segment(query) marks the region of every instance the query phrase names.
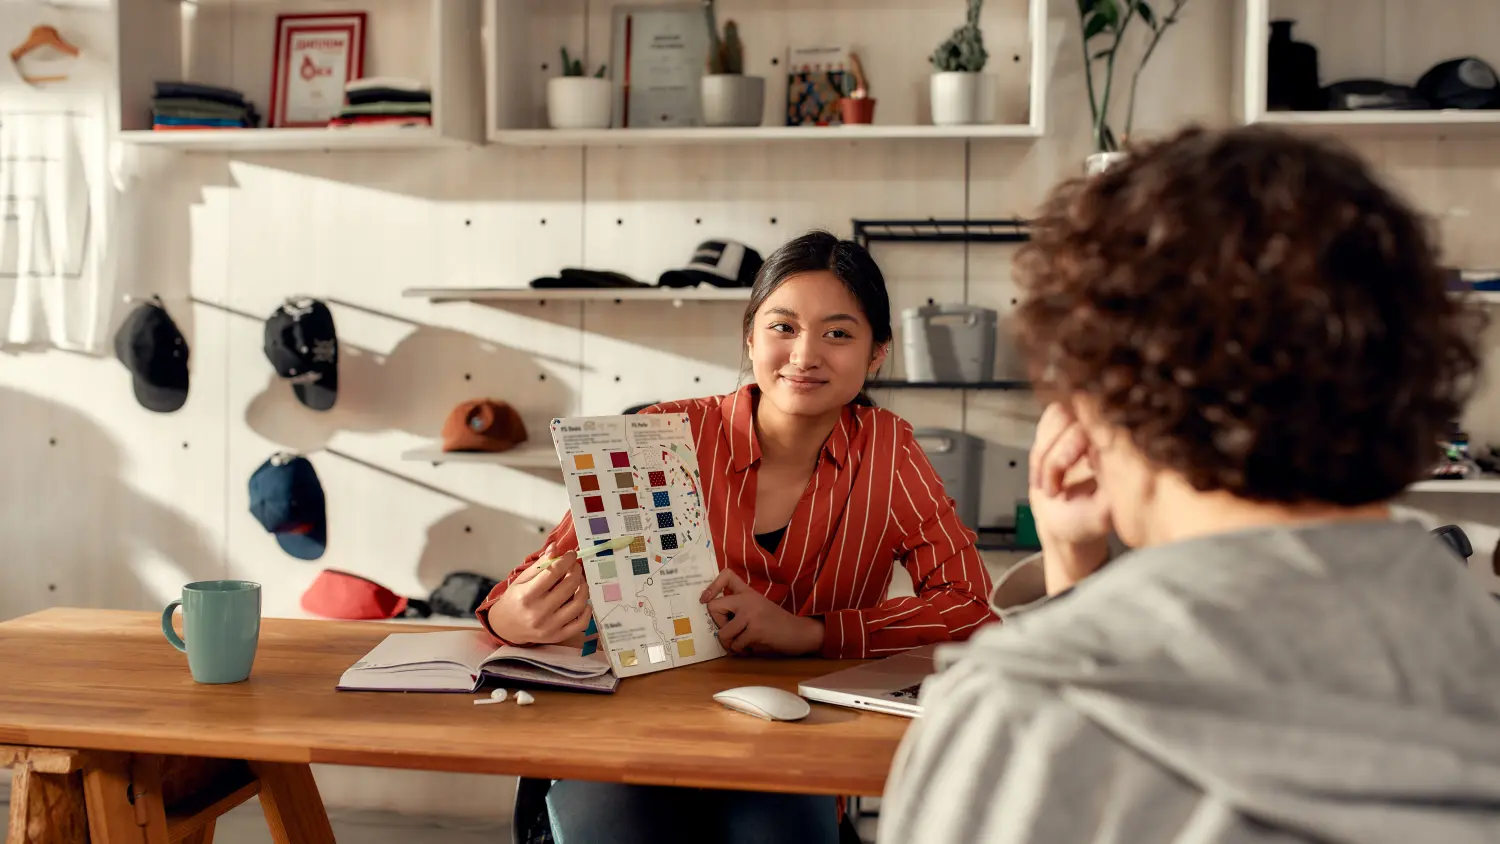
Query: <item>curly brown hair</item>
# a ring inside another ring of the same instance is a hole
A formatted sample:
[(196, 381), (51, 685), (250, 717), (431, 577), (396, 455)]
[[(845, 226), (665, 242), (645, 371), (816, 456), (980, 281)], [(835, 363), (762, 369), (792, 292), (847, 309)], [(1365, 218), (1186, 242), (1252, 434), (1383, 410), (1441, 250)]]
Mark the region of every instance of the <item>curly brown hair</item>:
[(1123, 162), (1095, 177), (1071, 180), (1057, 187), (1032, 225), (1032, 239), (1016, 256), (1017, 281), (1024, 297), (1014, 314), (1016, 334), (1043, 397), (1091, 396), (1106, 421), (1122, 429), (1153, 464), (1181, 473), (1196, 489), (1225, 491), (1248, 500), (1359, 505), (1388, 499), (1422, 476), (1438, 455), (1437, 444), (1472, 395), (1479, 367), (1474, 340), (1485, 324), (1478, 312), (1447, 295), (1447, 275), (1419, 216), (1350, 151), (1326, 141), (1258, 126), (1216, 131), (1193, 127), (1131, 152)]

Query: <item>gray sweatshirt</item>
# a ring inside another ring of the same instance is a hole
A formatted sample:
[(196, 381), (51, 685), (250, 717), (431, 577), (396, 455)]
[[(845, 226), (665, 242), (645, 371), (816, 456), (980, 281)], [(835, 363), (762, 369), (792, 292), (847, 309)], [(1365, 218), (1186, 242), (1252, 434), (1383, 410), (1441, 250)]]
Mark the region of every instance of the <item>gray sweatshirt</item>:
[(1243, 842), (1347, 842), (1351, 844), (1493, 844), (1500, 841), (1500, 602), (1476, 586), (1459, 560), (1418, 524), (1394, 521), (1238, 531), (1125, 553), (1066, 593), (938, 652), (939, 672), (922, 687), (923, 717), (913, 722), (889, 777), (878, 830), (881, 844), (942, 842), (1169, 844), (1239, 844)]

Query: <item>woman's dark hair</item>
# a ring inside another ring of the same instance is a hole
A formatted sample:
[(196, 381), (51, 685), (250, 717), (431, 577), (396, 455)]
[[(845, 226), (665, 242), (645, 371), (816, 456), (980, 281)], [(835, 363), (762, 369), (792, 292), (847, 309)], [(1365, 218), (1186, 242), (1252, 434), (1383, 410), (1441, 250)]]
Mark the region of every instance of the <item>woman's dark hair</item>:
[[(741, 343), (748, 342), (758, 310), (783, 282), (798, 274), (829, 270), (842, 282), (858, 302), (872, 330), (872, 337), (875, 347), (889, 342), (892, 335), (889, 298), (882, 272), (867, 250), (854, 241), (841, 239), (826, 231), (814, 230), (785, 243), (767, 258), (756, 277), (743, 318)], [(875, 406), (862, 389), (852, 402), (864, 406)]]
[(1032, 239), (1016, 255), (1017, 282), (1024, 296), (1015, 314), (1018, 337), (1041, 388), (1055, 397), (1089, 396), (1108, 423), (1121, 428), (1149, 461), (1182, 474), (1197, 490), (1221, 490), (1249, 500), (1290, 503), (1311, 501), (1353, 506), (1387, 500), (1421, 477), (1440, 456), (1437, 444), (1471, 397), (1479, 365), (1474, 341), (1483, 316), (1450, 297), (1436, 247), (1418, 214), (1352, 152), (1328, 142), (1259, 126), (1220, 131), (1191, 128), (1132, 152), (1116, 168), (1058, 186), (1032, 224)]

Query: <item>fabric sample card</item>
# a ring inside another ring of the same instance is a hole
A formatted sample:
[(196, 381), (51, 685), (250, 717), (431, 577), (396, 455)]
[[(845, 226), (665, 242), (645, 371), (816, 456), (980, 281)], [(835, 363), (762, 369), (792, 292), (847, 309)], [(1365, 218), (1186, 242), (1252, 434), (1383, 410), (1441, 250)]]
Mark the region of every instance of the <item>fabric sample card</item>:
[(626, 468), (630, 467), (630, 461), (628, 455), (624, 452), (610, 452), (610, 455), (613, 468)]
[(620, 506), (622, 510), (629, 510), (638, 509), (640, 505), (636, 493), (620, 493)]
[(678, 539), (675, 533), (664, 534), (659, 537), (660, 545), (663, 550), (676, 550), (678, 547)]
[(680, 657), (690, 657), (695, 655), (696, 652), (694, 640), (690, 639), (681, 639), (677, 641), (678, 651)]
[(674, 520), (671, 511), (661, 511), (656, 513), (657, 525), (658, 529), (664, 529), (674, 527)]
[(648, 475), (650, 486), (655, 487), (660, 487), (666, 485), (665, 473), (661, 471), (650, 471)]
[[(600, 577), (604, 579), (612, 579), (617, 577), (617, 569), (614, 560), (602, 561), (598, 563), (598, 569)], [(614, 600), (619, 600), (617, 596)]]
[(583, 499), (587, 513), (599, 513), (604, 511), (603, 497), (599, 496), (587, 496)]
[(605, 601), (610, 602), (619, 602), (621, 599), (621, 589), (618, 583), (610, 583), (604, 585), (602, 590)]
[(628, 472), (615, 473), (615, 483), (617, 489), (632, 489), (634, 485), (633, 475)]
[(665, 491), (652, 492), (654, 506), (659, 508), (670, 507), (670, 493)]
[(597, 536), (603, 534), (608, 533), (608, 520), (604, 517), (597, 517), (589, 519), (590, 529), (592, 534)]
[(647, 559), (643, 558), (635, 558), (631, 560), (633, 576), (644, 576), (649, 575), (649, 563)]
[[(613, 549), (606, 549), (595, 554), (596, 558), (601, 558), (613, 556), (614, 552)], [(609, 540), (605, 539), (599, 539), (594, 542), (596, 546), (608, 544)]]
[(641, 531), (643, 527), (641, 516), (637, 513), (625, 513), (623, 516), (624, 528), (627, 533), (633, 533)]
[(594, 469), (594, 460), (592, 454), (578, 454), (574, 456), (575, 468), (581, 471), (585, 471)]
[(629, 553), (641, 554), (646, 553), (646, 542), (644, 536), (637, 536), (633, 538), (629, 548)]
[(674, 618), (674, 634), (680, 636), (691, 635), (692, 631), (691, 619), (686, 617)]
[(587, 492), (599, 491), (600, 487), (599, 481), (597, 475), (583, 475), (579, 477), (580, 490)]

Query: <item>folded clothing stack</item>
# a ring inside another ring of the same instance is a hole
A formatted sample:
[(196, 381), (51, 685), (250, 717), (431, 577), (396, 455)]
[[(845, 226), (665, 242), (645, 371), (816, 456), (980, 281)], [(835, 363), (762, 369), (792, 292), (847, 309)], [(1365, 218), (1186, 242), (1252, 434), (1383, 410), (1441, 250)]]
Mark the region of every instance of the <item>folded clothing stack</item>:
[(260, 117), (253, 104), (247, 100), (242, 92), (229, 88), (178, 81), (157, 81), (152, 102), (152, 130), (221, 129), (257, 128), (260, 123)]
[(376, 126), (430, 126), (432, 111), (431, 93), (427, 87), (416, 80), (393, 77), (371, 77), (351, 81), (345, 85), (345, 103), (338, 114), (330, 120), (329, 127)]

